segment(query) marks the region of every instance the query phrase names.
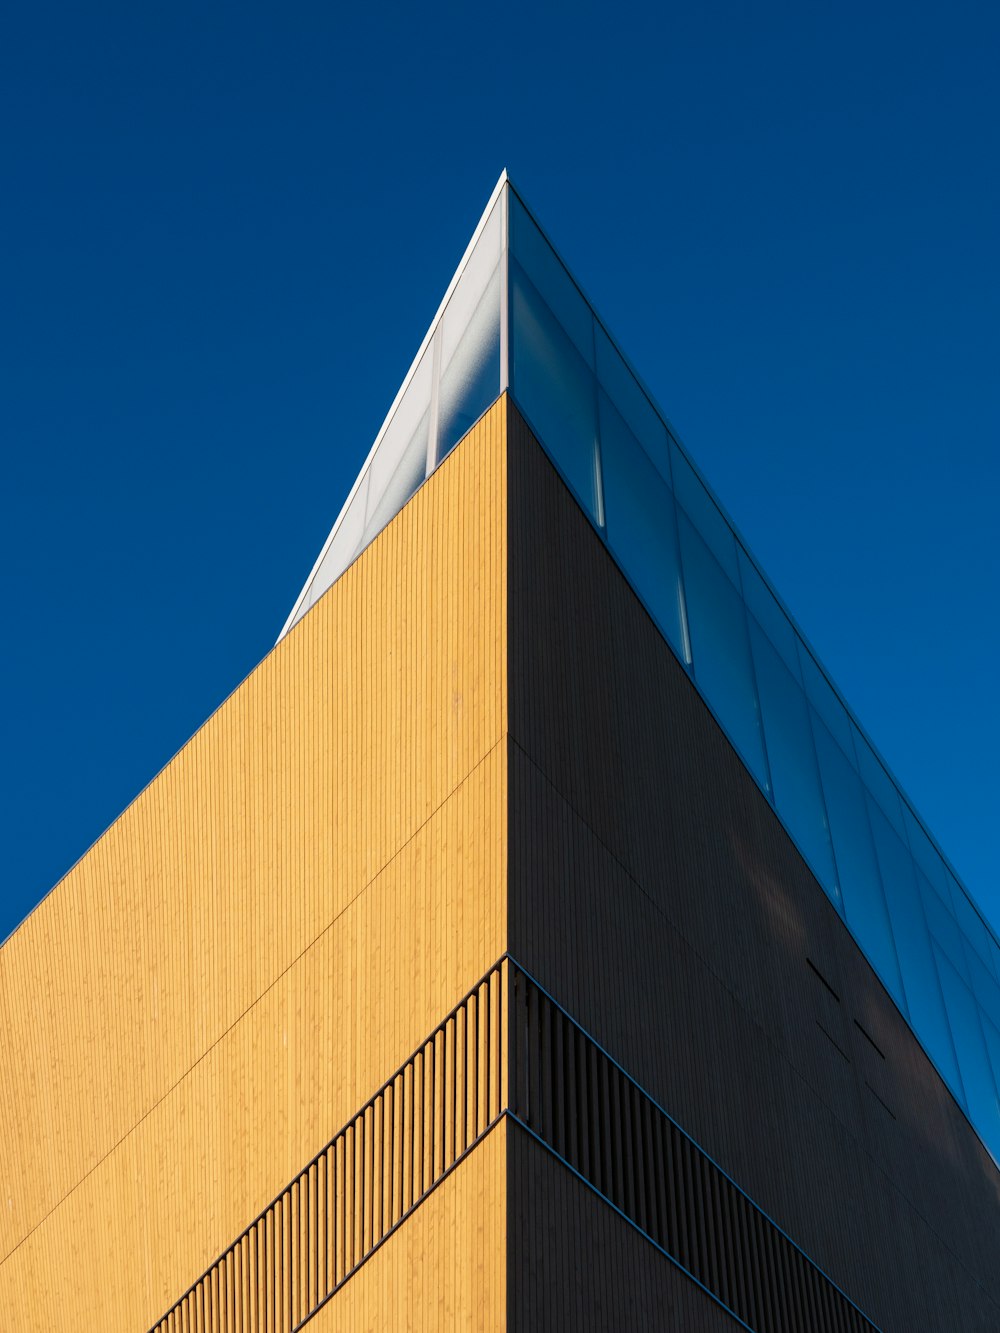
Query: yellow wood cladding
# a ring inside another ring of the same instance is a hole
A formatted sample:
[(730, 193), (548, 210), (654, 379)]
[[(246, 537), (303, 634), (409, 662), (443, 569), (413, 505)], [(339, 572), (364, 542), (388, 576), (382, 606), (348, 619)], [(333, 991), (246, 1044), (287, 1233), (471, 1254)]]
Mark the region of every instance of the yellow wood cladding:
[[(416, 1048), (503, 950), (501, 883), (505, 873), (506, 751), (499, 744), (375, 879), (124, 1139), (0, 1265), (0, 1331), (8, 1333), (3, 1314), (17, 1312), (16, 1327), (24, 1331), (118, 1328), (145, 1333)], [(63, 1270), (67, 1253), (76, 1256), (71, 1289), (51, 1279)]]
[(238, 689), (0, 950), (0, 1329), (148, 1328), (365, 1099), (506, 947), (506, 402), (501, 399), (369, 548)]

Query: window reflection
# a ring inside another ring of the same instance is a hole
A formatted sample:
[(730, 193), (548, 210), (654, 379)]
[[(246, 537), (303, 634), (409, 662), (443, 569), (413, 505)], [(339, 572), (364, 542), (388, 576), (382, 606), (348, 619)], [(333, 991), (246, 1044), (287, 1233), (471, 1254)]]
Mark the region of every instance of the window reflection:
[(767, 753), (775, 806), (817, 878), (832, 898), (838, 898), (836, 875), (824, 802), (804, 693), (767, 637), (751, 616), (750, 633)]
[(645, 452), (602, 389), (600, 396), (600, 431), (608, 544), (670, 644), (682, 659), (686, 658), (684, 611), (673, 499), (669, 489)]
[(770, 789), (751, 659), (744, 606), (733, 585), (685, 513), (679, 509), (680, 542), (688, 621), (695, 679), (747, 766), (765, 791)]
[(512, 259), (510, 266), (513, 318), (511, 379), (516, 400), (591, 519), (602, 525), (596, 413), (597, 386), (593, 375), (576, 347), (519, 264)]

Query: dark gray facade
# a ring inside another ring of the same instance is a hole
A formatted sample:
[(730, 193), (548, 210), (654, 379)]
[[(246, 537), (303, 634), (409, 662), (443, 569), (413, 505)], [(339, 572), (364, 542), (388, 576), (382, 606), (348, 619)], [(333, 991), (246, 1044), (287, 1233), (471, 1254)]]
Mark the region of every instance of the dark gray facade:
[[(510, 953), (883, 1333), (998, 1329), (1000, 1318), (1000, 1172), (704, 702), (539, 445), (512, 409), (509, 451), (510, 583)], [(583, 1182), (515, 1126), (511, 1141), (510, 1327), (721, 1329), (740, 1325)], [(786, 1313), (784, 1328), (809, 1327)]]

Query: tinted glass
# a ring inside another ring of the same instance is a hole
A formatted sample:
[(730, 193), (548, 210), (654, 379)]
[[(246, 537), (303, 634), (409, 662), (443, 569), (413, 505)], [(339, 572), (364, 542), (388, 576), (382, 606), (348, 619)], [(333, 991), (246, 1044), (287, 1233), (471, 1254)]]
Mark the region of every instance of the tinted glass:
[(987, 1052), (977, 1005), (971, 992), (943, 953), (936, 951), (940, 979), (960, 1064), (969, 1116), (987, 1142), (1000, 1143), (1000, 1111), (991, 1063)]
[(604, 476), (604, 499), (608, 543), (663, 633), (679, 655), (684, 656), (683, 600), (678, 559), (676, 526), (673, 497), (660, 474), (602, 390), (600, 397), (601, 452)]
[(674, 488), (679, 506), (684, 509), (692, 523), (734, 586), (739, 588), (740, 580), (735, 541), (732, 531), (707, 489), (675, 442), (671, 439), (671, 465)]
[(837, 742), (846, 758), (856, 767), (852, 727), (848, 713), (806, 646), (799, 640), (798, 658), (806, 694), (813, 708)]
[(795, 633), (788, 619), (763, 579), (745, 552), (741, 548), (737, 551), (742, 589), (748, 608), (768, 638), (772, 647), (779, 653), (786, 667), (797, 683), (801, 683), (801, 678)]
[(917, 876), (921, 899), (930, 932), (937, 943), (949, 957), (956, 968), (964, 976), (966, 972), (966, 964), (961, 932), (953, 916), (925, 875), (918, 869)]
[(948, 870), (945, 871), (951, 887), (951, 901), (954, 906), (957, 919), (965, 938), (972, 946), (980, 960), (989, 971), (993, 972), (993, 957), (989, 933), (977, 909)]
[(1000, 1028), (988, 1019), (983, 1017), (983, 1034), (992, 1069), (995, 1084), (1000, 1088)]
[(816, 746), (845, 916), (876, 968), (895, 996), (901, 997), (902, 991), (862, 785), (854, 769), (824, 724), (813, 714), (812, 719)]
[(906, 838), (902, 815), (902, 807), (898, 793), (881, 762), (856, 725), (852, 723), (853, 738), (860, 774), (867, 788), (900, 836)]
[(836, 878), (825, 808), (804, 693), (756, 622), (750, 618), (750, 634), (763, 722), (765, 743), (775, 806), (812, 869), (831, 897), (837, 898)]
[(901, 801), (901, 808), (906, 837), (917, 864), (945, 902), (950, 904), (950, 895), (946, 868), (941, 857), (906, 801)]
[(769, 787), (761, 735), (744, 606), (734, 586), (684, 513), (678, 515), (689, 632), (695, 678), (701, 690), (756, 780), (765, 790)]
[(670, 471), (667, 430), (665, 426), (621, 356), (599, 324), (595, 323), (596, 359), (598, 381), (635, 438), (644, 450), (665, 481), (670, 482)]
[(518, 405), (590, 517), (600, 526), (602, 519), (597, 453), (596, 380), (575, 346), (520, 266), (512, 260), (510, 270), (512, 293), (512, 386)]
[(590, 370), (594, 367), (593, 318), (590, 308), (560, 260), (518, 200), (514, 195), (511, 200), (510, 219), (511, 253)]
[(1000, 1028), (1000, 986), (990, 970), (989, 972), (975, 953), (967, 951), (967, 968), (972, 990), (980, 1007), (996, 1026)]
[(877, 806), (871, 813), (873, 834), (911, 1023), (922, 1035), (923, 1043), (937, 1067), (958, 1097), (962, 1097), (962, 1087), (949, 1026), (937, 974), (932, 945), (916, 884), (915, 869), (909, 852)]

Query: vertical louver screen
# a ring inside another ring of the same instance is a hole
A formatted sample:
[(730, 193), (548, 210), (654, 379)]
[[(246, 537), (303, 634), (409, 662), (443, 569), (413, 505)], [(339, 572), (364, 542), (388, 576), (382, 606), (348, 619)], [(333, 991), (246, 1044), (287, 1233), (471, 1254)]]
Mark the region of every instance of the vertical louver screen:
[(511, 1113), (527, 1128), (756, 1333), (871, 1333), (875, 1326), (730, 1179), (529, 977), (516, 969), (512, 971), (511, 1068)]
[(154, 1333), (291, 1333), (309, 1319), (498, 1120), (506, 1107), (505, 1072), (507, 963), (501, 962), (488, 973), (390, 1079), (154, 1327)]

